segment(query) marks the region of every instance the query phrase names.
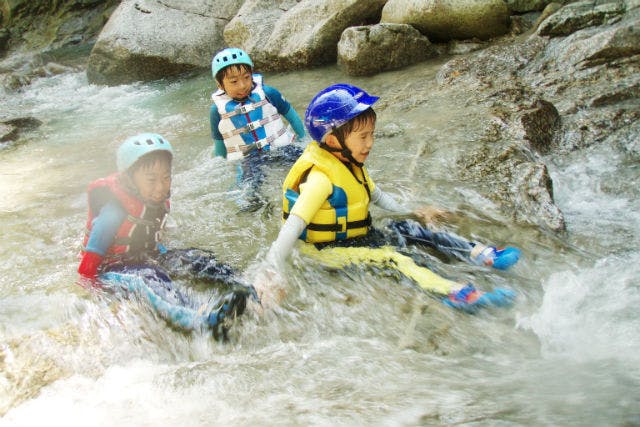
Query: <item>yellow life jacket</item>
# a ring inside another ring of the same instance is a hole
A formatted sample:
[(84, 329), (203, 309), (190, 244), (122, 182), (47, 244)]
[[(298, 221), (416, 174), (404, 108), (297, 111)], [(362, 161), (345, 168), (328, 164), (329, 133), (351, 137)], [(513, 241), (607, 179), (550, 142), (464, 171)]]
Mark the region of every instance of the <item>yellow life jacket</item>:
[(299, 196), (300, 184), (304, 182), (308, 174), (313, 168), (317, 168), (331, 180), (333, 187), (332, 193), (317, 212), (300, 237), (304, 241), (312, 243), (328, 242), (347, 239), (367, 234), (371, 221), (369, 213), (370, 191), (370, 179), (366, 169), (351, 165), (351, 169), (328, 151), (320, 147), (316, 142), (311, 142), (307, 147), (288, 173), (283, 185), (283, 219), (287, 218)]

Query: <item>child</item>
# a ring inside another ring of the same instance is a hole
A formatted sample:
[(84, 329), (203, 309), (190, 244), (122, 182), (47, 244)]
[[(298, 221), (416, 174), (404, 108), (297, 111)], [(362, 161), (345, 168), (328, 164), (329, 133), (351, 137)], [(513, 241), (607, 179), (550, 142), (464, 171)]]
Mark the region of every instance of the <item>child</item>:
[[(411, 214), (389, 195), (376, 186), (369, 176), (364, 164), (372, 148), (376, 115), (371, 106), (379, 99), (352, 85), (337, 84), (324, 89), (313, 98), (305, 113), (305, 124), (310, 135), (316, 142), (310, 143), (291, 169), (283, 184), (283, 214), (285, 221), (276, 240), (267, 254), (267, 260), (278, 267), (290, 253), (298, 238), (314, 245), (315, 249), (307, 245), (302, 249), (329, 265), (336, 267), (368, 262), (376, 262), (396, 269), (414, 280), (425, 289), (446, 295), (445, 304), (471, 311), (482, 305), (508, 305), (514, 297), (513, 291), (500, 289), (490, 293), (479, 292), (471, 285), (464, 285), (441, 278), (389, 246), (392, 241), (398, 246), (414, 243), (424, 244), (448, 254), (477, 263), (505, 269), (517, 262), (520, 252), (517, 248), (498, 249), (473, 243), (451, 234), (433, 232), (410, 220), (392, 222), (385, 233), (371, 227), (370, 202), (390, 211)], [(277, 303), (284, 295), (283, 289), (274, 289), (273, 271), (267, 271), (257, 277), (255, 285), (258, 293), (264, 295), (268, 303)]]
[[(212, 328), (216, 337), (221, 333), (226, 334), (221, 320), (243, 313), (249, 289), (234, 278), (230, 267), (216, 263), (214, 256), (198, 250), (168, 250), (161, 244), (160, 240), (170, 205), (171, 170), (173, 151), (169, 142), (158, 134), (145, 133), (128, 138), (119, 148), (117, 154), (117, 164), (118, 172), (92, 182), (88, 189), (89, 213), (78, 271), (84, 280), (80, 283), (101, 286), (115, 285), (116, 290), (124, 289), (126, 293), (135, 293), (148, 301), (162, 316), (175, 325), (188, 330), (204, 327)], [(204, 312), (205, 305), (195, 302), (177, 288), (168, 275), (167, 268), (176, 273), (185, 271), (197, 277), (224, 283), (232, 287), (232, 291), (222, 297)]]
[[(245, 51), (237, 48), (226, 48), (215, 55), (212, 61), (212, 73), (219, 89), (211, 95), (213, 103), (210, 110), (210, 118), (211, 134), (214, 141), (214, 155), (231, 160), (246, 159), (238, 166), (238, 179), (239, 183), (248, 185), (250, 203), (246, 210), (254, 210), (262, 204), (256, 191), (264, 179), (263, 165), (266, 159), (266, 154), (273, 148), (283, 147), (279, 152), (284, 158), (292, 163), (299, 155), (301, 151), (299, 147), (290, 145), (295, 138), (291, 131), (291, 127), (300, 141), (305, 135), (304, 126), (296, 111), (277, 89), (263, 84), (262, 75), (253, 74), (253, 62)], [(286, 127), (280, 116), (287, 120), (290, 126)]]

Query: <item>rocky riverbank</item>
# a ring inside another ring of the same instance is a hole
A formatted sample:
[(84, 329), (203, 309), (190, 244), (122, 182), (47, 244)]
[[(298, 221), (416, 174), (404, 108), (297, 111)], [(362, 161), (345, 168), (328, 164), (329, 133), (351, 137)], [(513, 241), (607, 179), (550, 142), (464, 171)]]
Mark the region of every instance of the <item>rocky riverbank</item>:
[[(338, 63), (347, 75), (372, 75), (445, 55), (453, 57), (441, 67), (437, 80), (440, 87), (468, 94), (469, 102), (485, 104), (493, 114), (486, 124), (482, 147), (459, 157), (459, 178), (482, 183), (487, 195), (515, 220), (558, 232), (565, 230), (564, 216), (553, 200), (553, 184), (544, 160), (597, 144), (608, 144), (625, 153), (633, 164), (640, 159), (640, 0), (583, 0), (562, 2), (514, 0), (354, 0), (346, 1), (323, 0), (151, 0), (121, 1), (78, 0), (47, 8), (48, 2), (0, 1), (3, 27), (0, 31), (0, 51), (7, 55), (0, 65), (0, 81), (7, 95), (38, 77), (85, 68), (90, 82), (110, 85), (175, 76), (208, 68), (213, 54), (226, 45), (242, 47), (250, 53), (259, 71), (285, 71)], [(391, 102), (410, 99), (409, 105), (428, 101), (429, 95), (418, 84), (379, 94)], [(18, 119), (5, 111), (0, 120), (8, 121)], [(6, 141), (20, 134), (13, 128)]]

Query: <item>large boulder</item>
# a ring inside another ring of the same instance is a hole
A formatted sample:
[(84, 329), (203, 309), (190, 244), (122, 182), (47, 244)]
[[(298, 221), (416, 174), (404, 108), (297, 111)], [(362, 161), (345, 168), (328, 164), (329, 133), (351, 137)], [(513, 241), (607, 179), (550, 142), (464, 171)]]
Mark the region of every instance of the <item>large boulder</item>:
[(413, 27), (409, 25), (397, 24), (379, 24), (371, 26), (348, 27), (343, 33), (338, 45), (338, 64), (348, 75), (371, 75), (382, 71), (395, 69), (419, 62), (436, 55), (436, 51), (428, 39)]
[(243, 0), (124, 0), (113, 14), (99, 36), (90, 56), (87, 68), (87, 76), (90, 82), (101, 84), (121, 84), (141, 80), (152, 80), (176, 75), (190, 70), (208, 68), (214, 53), (225, 46), (223, 35), (224, 27), (240, 8)]
[(381, 20), (382, 23), (391, 23), (408, 24), (415, 27), (432, 41), (444, 42), (453, 39), (464, 39), (477, 38), (483, 40), (508, 33), (510, 26), (510, 12), (504, 0), (389, 0), (383, 8)]
[(227, 44), (245, 48), (258, 68), (267, 71), (278, 71), (311, 67), (335, 62), (337, 58), (337, 45), (344, 30), (349, 27), (377, 23), (386, 0), (303, 0), (293, 5), (291, 1), (283, 2), (284, 8), (264, 0), (247, 0), (238, 14), (226, 28), (224, 34)]
[[(80, 54), (86, 55), (109, 16), (120, 0), (68, 0), (62, 1), (40, 0), (0, 0), (0, 12), (1, 26), (5, 28), (4, 34), (0, 33), (1, 42), (6, 50), (25, 51), (44, 51), (55, 56), (76, 56)], [(54, 52), (58, 49), (67, 48), (68, 52)]]

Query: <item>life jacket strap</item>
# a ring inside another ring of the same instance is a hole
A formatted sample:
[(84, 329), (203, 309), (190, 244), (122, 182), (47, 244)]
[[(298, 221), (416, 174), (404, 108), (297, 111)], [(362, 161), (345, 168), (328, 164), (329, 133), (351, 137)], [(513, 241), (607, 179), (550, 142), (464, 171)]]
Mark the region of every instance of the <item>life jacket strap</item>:
[(262, 127), (266, 124), (279, 119), (280, 117), (278, 113), (273, 115), (269, 116), (259, 120), (251, 122), (244, 126), (222, 134), (223, 138), (227, 139), (237, 135), (250, 132)]
[[(353, 221), (346, 222), (345, 224), (322, 224), (310, 223), (306, 226), (308, 230), (325, 232), (330, 232), (343, 233), (347, 231), (347, 230), (360, 228), (369, 227), (372, 222), (370, 214), (368, 212), (367, 218), (363, 220)], [(283, 217), (286, 221), (290, 213), (284, 212), (283, 211)]]
[(237, 106), (234, 110), (220, 115), (222, 119), (226, 119), (234, 116), (242, 114), (246, 114), (270, 102), (266, 98), (256, 103), (249, 103)]

